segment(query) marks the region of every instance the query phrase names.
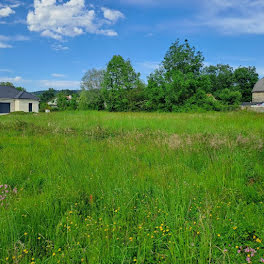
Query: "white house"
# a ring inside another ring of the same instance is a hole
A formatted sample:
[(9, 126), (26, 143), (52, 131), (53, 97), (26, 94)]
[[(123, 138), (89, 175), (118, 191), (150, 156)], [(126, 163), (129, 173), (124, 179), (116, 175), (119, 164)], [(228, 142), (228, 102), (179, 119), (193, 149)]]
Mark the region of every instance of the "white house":
[(39, 99), (34, 95), (30, 93), (24, 91), (20, 91), (15, 88), (16, 87), (6, 86), (0, 86), (0, 114), (3, 113), (8, 113), (17, 111), (30, 112), (39, 112)]

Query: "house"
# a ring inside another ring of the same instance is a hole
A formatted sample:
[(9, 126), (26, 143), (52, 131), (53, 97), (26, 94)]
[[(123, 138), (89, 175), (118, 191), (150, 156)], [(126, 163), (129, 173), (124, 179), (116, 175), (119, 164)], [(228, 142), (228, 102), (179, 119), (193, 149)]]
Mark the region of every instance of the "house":
[(0, 114), (3, 113), (8, 113), (17, 111), (30, 112), (39, 112), (39, 99), (34, 95), (30, 93), (24, 91), (20, 91), (15, 88), (16, 87), (8, 86), (0, 86)]
[(252, 91), (252, 102), (255, 103), (263, 103), (264, 101), (264, 78), (263, 78), (257, 82), (254, 87)]
[(52, 100), (47, 103), (50, 107), (57, 107), (57, 98), (56, 98)]

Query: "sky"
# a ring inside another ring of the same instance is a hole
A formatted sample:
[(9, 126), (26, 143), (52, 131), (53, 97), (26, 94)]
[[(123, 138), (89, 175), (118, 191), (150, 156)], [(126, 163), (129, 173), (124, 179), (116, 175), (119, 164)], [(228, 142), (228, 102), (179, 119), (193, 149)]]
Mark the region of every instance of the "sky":
[(22, 0), (0, 0), (0, 81), (9, 81), (18, 86), (23, 86), (29, 91), (36, 91), (50, 88), (61, 89), (79, 89), (81, 78), (88, 69), (95, 68), (100, 69), (105, 67), (113, 55), (121, 55), (126, 59), (130, 59), (136, 71), (141, 73), (141, 78), (147, 81), (147, 76), (158, 67), (171, 44), (178, 39), (183, 40), (188, 39), (190, 43), (203, 53), (206, 65), (222, 63), (229, 64), (235, 68), (241, 66), (255, 66), (260, 76), (264, 76), (264, 0)]

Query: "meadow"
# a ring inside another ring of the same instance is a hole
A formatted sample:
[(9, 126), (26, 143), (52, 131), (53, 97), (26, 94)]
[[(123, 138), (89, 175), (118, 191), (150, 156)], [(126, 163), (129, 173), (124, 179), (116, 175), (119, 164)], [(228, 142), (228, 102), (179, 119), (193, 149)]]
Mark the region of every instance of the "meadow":
[(221, 263), (264, 263), (264, 203), (264, 114), (244, 112), (214, 113), (113, 113), (81, 111), (0, 116), (0, 263), (29, 263), (33, 264), (56, 263), (122, 264), (135, 263), (146, 264)]

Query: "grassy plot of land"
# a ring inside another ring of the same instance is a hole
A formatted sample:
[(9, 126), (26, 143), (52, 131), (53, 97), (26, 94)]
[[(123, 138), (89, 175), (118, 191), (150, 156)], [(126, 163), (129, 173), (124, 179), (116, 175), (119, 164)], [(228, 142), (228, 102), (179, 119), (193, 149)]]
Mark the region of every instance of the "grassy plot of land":
[(0, 263), (80, 263), (99, 264), (140, 263), (144, 264), (171, 263), (260, 263), (264, 257), (264, 203), (264, 153), (263, 149), (264, 137), (264, 118), (262, 114), (241, 112), (227, 113), (181, 114), (134, 113), (73, 112), (59, 112), (61, 113), (0, 116)]

